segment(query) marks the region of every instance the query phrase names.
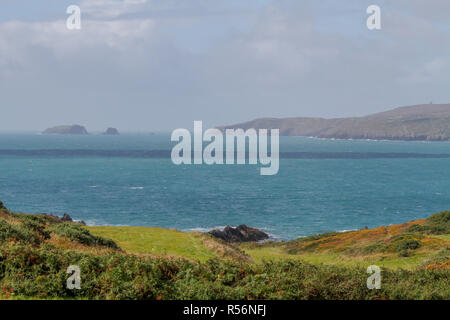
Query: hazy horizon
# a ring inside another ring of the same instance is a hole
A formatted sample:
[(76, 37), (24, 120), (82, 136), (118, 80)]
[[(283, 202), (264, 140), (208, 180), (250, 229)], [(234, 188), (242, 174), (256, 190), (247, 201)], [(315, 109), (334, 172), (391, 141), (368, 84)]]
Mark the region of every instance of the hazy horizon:
[[(209, 127), (244, 122), (258, 118), (313, 117), (333, 118), (362, 116), (408, 105), (450, 103), (450, 24), (446, 13), (450, 12), (450, 2), (443, 0), (422, 1), (418, 0), (378, 1), (366, 0), (325, 1), (263, 0), (194, 1), (171, 0), (43, 0), (38, 3), (24, 0), (4, 0), (0, 5), (0, 88), (2, 119), (1, 132), (40, 132), (49, 127), (76, 124), (84, 125), (89, 132), (102, 132), (108, 127), (116, 127), (122, 132), (168, 132), (178, 127), (191, 128), (194, 120), (201, 120)], [(67, 7), (73, 3), (81, 7), (82, 30), (66, 29)], [(381, 7), (381, 30), (370, 30), (366, 27), (367, 7), (373, 3)]]
[[(60, 124), (56, 124), (39, 130), (33, 129), (23, 129), (13, 130), (15, 129), (4, 130), (0, 127), (0, 133), (25, 133), (40, 134), (46, 129), (58, 126), (64, 126), (79, 125), (85, 127), (89, 134), (101, 134), (105, 132), (110, 126), (103, 129), (97, 129), (91, 130), (84, 125), (80, 123), (64, 123)], [(115, 127), (120, 133), (131, 134), (169, 134), (173, 131), (171, 129), (153, 130), (150, 128), (146, 129), (128, 130), (122, 130), (119, 128)], [(235, 122), (233, 123), (218, 123), (210, 127), (217, 127), (227, 125), (239, 124)], [(417, 105), (412, 105), (410, 106), (400, 106), (383, 111), (388, 111), (393, 110), (398, 108), (409, 107), (413, 107)], [(259, 117), (261, 118), (249, 119), (242, 122), (247, 122), (258, 119), (267, 118), (272, 118), (270, 117)], [(441, 104), (437, 103), (432, 103), (431, 106), (439, 105), (443, 105), (450, 106), (450, 103)], [(185, 127), (189, 130), (193, 130), (192, 125)], [(373, 113), (363, 115), (357, 117), (362, 117), (375, 114)], [(320, 117), (326, 119), (334, 119), (329, 117)], [(286, 118), (288, 117), (277, 117), (279, 119)], [(429, 104), (424, 104), (419, 106), (425, 106)], [(297, 117), (302, 118), (302, 115)], [(289, 117), (292, 118), (297, 118), (295, 117)]]

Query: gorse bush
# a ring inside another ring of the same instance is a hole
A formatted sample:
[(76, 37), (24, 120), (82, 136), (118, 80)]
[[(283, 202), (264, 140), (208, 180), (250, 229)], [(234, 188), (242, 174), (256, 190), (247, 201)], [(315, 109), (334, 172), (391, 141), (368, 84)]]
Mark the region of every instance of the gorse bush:
[(14, 225), (9, 223), (2, 219), (0, 219), (0, 240), (7, 241), (7, 240), (18, 241), (26, 243), (38, 245), (40, 241), (40, 237), (26, 226), (20, 225)]
[(450, 211), (446, 211), (437, 213), (427, 218), (425, 224), (422, 225), (418, 224), (413, 225), (407, 230), (410, 232), (426, 234), (432, 234), (437, 235), (450, 233)]
[(439, 225), (447, 227), (445, 228), (450, 228), (450, 211), (445, 211), (443, 212), (437, 213), (433, 215), (426, 219), (428, 224), (431, 225)]
[(71, 240), (87, 245), (97, 245), (111, 248), (116, 249), (120, 249), (114, 241), (93, 235), (86, 229), (79, 225), (74, 223), (68, 222), (63, 223), (57, 224), (51, 228), (51, 231), (61, 237), (65, 237)]
[(79, 224), (66, 222), (67, 223), (61, 223), (58, 218), (45, 215), (35, 215), (15, 214), (4, 210), (3, 213), (6, 213), (10, 220), (6, 220), (0, 217), (0, 240), (5, 240), (17, 241), (35, 245), (39, 245), (44, 241), (50, 239), (52, 232), (60, 236), (86, 245), (95, 246), (101, 246), (116, 249), (120, 249), (114, 241), (93, 235)]
[(404, 240), (397, 244), (396, 243), (397, 249), (397, 250), (401, 251), (402, 250), (414, 250), (420, 247), (422, 243), (416, 240)]
[(46, 225), (47, 221), (43, 218), (38, 216), (32, 215), (16, 215), (17, 218), (22, 222), (23, 228), (28, 230), (31, 232), (35, 233), (40, 238), (46, 240), (44, 239), (49, 239), (51, 234), (50, 231), (46, 231)]

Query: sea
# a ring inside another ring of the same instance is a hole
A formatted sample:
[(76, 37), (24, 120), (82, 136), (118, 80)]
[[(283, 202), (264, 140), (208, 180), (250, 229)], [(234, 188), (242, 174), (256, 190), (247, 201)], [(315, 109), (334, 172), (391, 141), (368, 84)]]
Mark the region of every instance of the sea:
[(260, 165), (173, 165), (169, 153), (175, 143), (170, 141), (170, 133), (146, 134), (124, 134), (117, 136), (91, 135), (44, 135), (29, 133), (1, 133), (0, 138), (0, 199), (10, 210), (27, 213), (48, 213), (60, 216), (67, 212), (74, 220), (81, 220), (92, 226), (153, 226), (190, 231), (206, 231), (228, 225), (234, 226), (242, 224), (258, 228), (270, 234), (273, 239), (287, 240), (324, 232), (343, 231), (400, 223), (429, 216), (434, 213), (450, 209), (450, 142), (335, 140), (300, 137), (280, 137), (280, 164), (278, 175), (260, 176)]

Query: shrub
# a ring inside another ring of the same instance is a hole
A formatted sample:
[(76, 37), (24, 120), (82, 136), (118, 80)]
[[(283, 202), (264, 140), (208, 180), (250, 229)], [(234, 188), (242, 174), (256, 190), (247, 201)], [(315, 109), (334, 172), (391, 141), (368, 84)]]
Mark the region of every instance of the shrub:
[(22, 223), (23, 227), (28, 230), (37, 234), (37, 235), (43, 239), (49, 239), (50, 237), (50, 232), (46, 230), (45, 229), (46, 223), (45, 219), (42, 218), (42, 216), (30, 215), (15, 215), (15, 217), (19, 219)]
[(60, 236), (65, 237), (71, 240), (87, 245), (97, 245), (111, 248), (116, 249), (120, 249), (114, 241), (112, 240), (96, 236), (90, 233), (88, 230), (77, 224), (68, 222), (57, 224), (52, 227), (51, 231)]
[(450, 211), (446, 211), (438, 213), (437, 213), (433, 215), (426, 219), (428, 224), (432, 225), (437, 224), (444, 226), (446, 226), (448, 229), (450, 226)]
[(408, 240), (404, 240), (396, 244), (397, 250), (401, 251), (402, 250), (414, 250), (419, 248), (420, 246), (421, 248), (421, 242), (416, 240), (410, 239)]
[(368, 245), (369, 246), (363, 247), (362, 252), (365, 254), (367, 254), (379, 252), (384, 252), (387, 248), (383, 241), (377, 241), (376, 243)]
[(31, 232), (25, 227), (13, 225), (2, 219), (0, 219), (0, 239), (3, 241), (8, 240), (12, 240), (21, 241), (27, 243), (38, 243), (39, 239)]
[(408, 232), (413, 232), (425, 234), (433, 234), (437, 235), (450, 233), (450, 211), (446, 211), (437, 213), (427, 218), (425, 224), (422, 225), (416, 224), (408, 228)]

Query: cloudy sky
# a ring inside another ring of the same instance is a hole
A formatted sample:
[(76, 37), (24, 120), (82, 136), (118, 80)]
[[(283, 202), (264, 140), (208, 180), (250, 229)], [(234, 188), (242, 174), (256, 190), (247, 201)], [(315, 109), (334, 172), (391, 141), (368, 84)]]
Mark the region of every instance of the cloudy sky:
[[(303, 116), (326, 117), (358, 116), (385, 110), (398, 106), (433, 102), (450, 103), (450, 0), (399, 0), (393, 1), (371, 0), (280, 0), (0, 0), (0, 92), (1, 130), (41, 130), (53, 125), (80, 123), (92, 130), (101, 130), (109, 126), (117, 127), (123, 131), (168, 131), (179, 127), (192, 128), (192, 120), (203, 120), (206, 126), (235, 123), (261, 117), (280, 117)], [(367, 7), (373, 4), (381, 6), (382, 29), (369, 31), (366, 26)], [(67, 6), (75, 4), (81, 7), (82, 30), (66, 29)]]

